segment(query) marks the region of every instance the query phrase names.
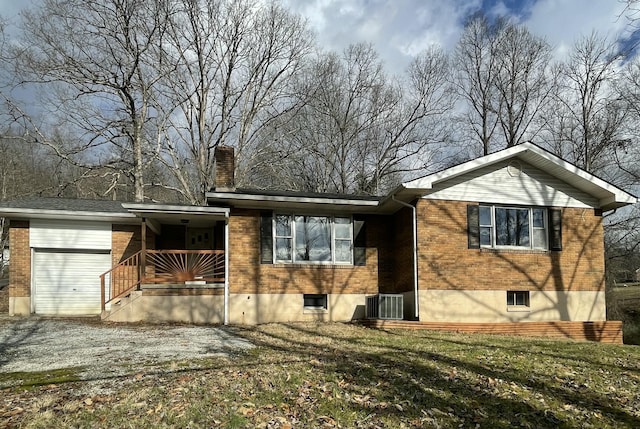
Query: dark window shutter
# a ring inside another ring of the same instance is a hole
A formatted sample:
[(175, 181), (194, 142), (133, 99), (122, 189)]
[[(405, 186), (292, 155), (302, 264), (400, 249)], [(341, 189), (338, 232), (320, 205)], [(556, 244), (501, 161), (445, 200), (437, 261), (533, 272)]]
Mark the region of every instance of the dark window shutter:
[(562, 209), (549, 209), (549, 250), (560, 251), (562, 250)]
[(354, 265), (359, 266), (366, 266), (366, 225), (364, 216), (355, 216), (353, 217), (354, 251)]
[(479, 205), (467, 205), (467, 216), (468, 248), (473, 249), (480, 248), (480, 244), (479, 211)]
[(261, 248), (260, 261), (263, 264), (273, 264), (273, 236), (272, 213), (268, 213), (261, 213), (260, 218), (260, 244)]

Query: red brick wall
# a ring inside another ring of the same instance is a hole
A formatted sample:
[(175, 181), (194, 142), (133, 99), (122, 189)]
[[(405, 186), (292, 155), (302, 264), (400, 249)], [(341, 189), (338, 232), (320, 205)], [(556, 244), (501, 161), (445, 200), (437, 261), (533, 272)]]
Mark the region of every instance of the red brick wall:
[(215, 160), (215, 184), (216, 190), (233, 189), (235, 185), (234, 184), (235, 164), (234, 151), (233, 147), (225, 146), (218, 146), (215, 150), (214, 154)]
[(112, 230), (112, 266), (114, 266), (126, 259), (130, 257), (141, 249), (141, 225), (113, 225)]
[(412, 210), (408, 208), (403, 208), (391, 218), (391, 224), (393, 227), (393, 244), (394, 250), (392, 254), (392, 258), (394, 268), (393, 275), (393, 281), (391, 287), (385, 290), (379, 291), (382, 293), (399, 293), (413, 291), (414, 287), (413, 278), (413, 219)]
[(256, 210), (233, 210), (229, 220), (230, 293), (268, 294), (285, 293), (375, 294), (382, 287), (381, 282), (391, 278), (391, 265), (380, 266), (380, 254), (392, 252), (388, 245), (388, 226), (384, 223), (389, 218), (382, 216), (369, 216), (366, 223), (367, 233), (367, 259), (366, 266), (267, 264), (260, 264), (260, 213)]
[(31, 255), (29, 239), (29, 222), (12, 220), (9, 229), (9, 244), (11, 252), (11, 259), (9, 267), (9, 297), (29, 297), (31, 290)]
[(563, 208), (562, 223), (563, 251), (504, 251), (485, 249), (468, 249), (467, 232), (467, 203), (462, 202), (421, 199), (418, 204), (419, 285), (421, 290), (513, 290), (604, 291), (604, 257), (602, 217), (595, 214), (594, 209)]

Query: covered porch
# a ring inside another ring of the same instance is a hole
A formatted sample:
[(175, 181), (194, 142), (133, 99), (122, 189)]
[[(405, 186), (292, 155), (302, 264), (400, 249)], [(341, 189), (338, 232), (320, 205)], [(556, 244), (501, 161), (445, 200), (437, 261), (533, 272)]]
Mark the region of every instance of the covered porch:
[(224, 322), (228, 323), (228, 253), (228, 225), (229, 209), (216, 207), (149, 204), (133, 204), (122, 204), (125, 209), (134, 214), (140, 219), (140, 229), (128, 243), (121, 257), (115, 256), (113, 267), (101, 275), (101, 304), (103, 312), (115, 304), (135, 293), (140, 294), (150, 290), (153, 294), (174, 295), (189, 295), (200, 294), (223, 295), (224, 307)]

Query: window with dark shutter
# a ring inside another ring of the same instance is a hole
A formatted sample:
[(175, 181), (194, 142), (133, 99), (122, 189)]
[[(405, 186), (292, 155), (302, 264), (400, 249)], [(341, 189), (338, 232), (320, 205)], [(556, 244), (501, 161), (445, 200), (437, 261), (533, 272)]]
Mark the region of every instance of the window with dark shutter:
[(354, 260), (354, 265), (358, 266), (362, 266), (366, 265), (366, 227), (365, 220), (364, 216), (354, 215), (353, 220), (354, 248), (354, 252), (353, 256)]
[(549, 229), (549, 250), (560, 251), (562, 250), (562, 209), (549, 209), (549, 218), (550, 222)]
[(468, 205), (467, 208), (468, 246), (471, 250), (472, 249), (480, 248), (480, 237), (479, 214), (479, 205)]
[(261, 213), (260, 218), (260, 247), (261, 251), (260, 258), (260, 262), (263, 264), (273, 264), (273, 234), (272, 217), (272, 213), (268, 212), (269, 213)]

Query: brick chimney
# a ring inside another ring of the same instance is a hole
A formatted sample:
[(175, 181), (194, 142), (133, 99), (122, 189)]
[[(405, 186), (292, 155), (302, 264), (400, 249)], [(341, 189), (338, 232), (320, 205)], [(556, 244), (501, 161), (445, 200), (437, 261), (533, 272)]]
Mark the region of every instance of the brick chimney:
[(215, 165), (214, 169), (215, 173), (215, 183), (214, 190), (217, 192), (230, 192), (235, 191), (235, 179), (234, 181), (235, 166), (234, 147), (221, 145), (216, 147), (214, 153)]

